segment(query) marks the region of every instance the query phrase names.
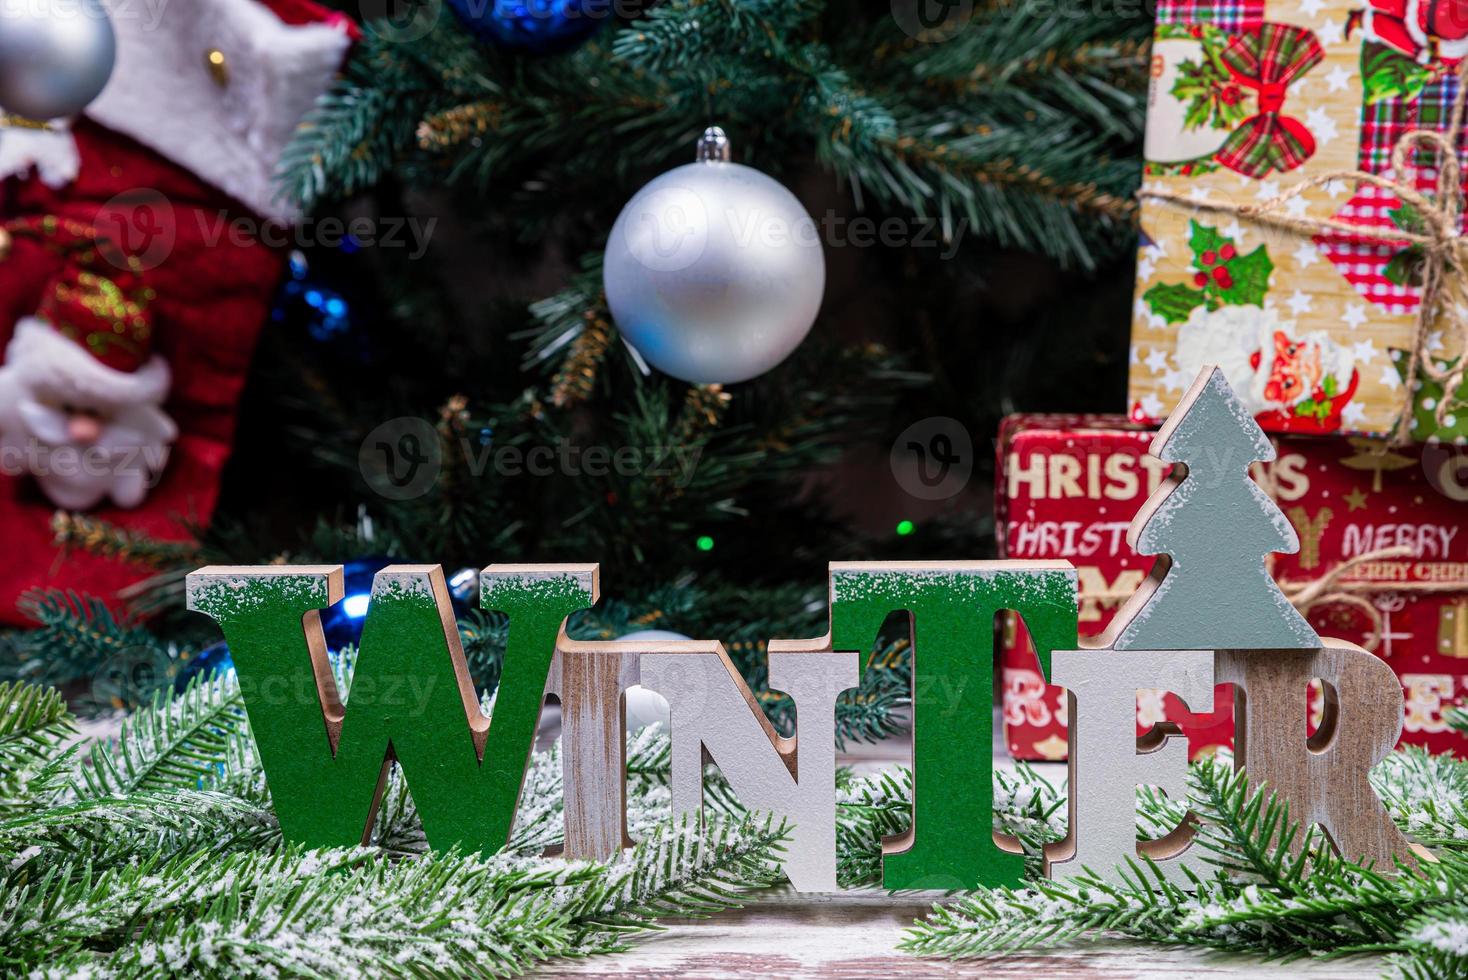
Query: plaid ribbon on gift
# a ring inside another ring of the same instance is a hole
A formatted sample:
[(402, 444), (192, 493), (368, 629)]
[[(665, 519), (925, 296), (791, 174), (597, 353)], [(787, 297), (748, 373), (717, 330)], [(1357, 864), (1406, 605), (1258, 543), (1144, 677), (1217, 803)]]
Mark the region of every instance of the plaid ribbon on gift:
[[(1358, 168), (1366, 173), (1389, 174), (1393, 148), (1408, 131), (1427, 130), (1447, 134), (1451, 125), (1451, 111), (1460, 80), (1453, 73), (1427, 85), (1416, 99), (1390, 98), (1363, 105)], [(1334, 233), (1315, 237), (1316, 244), (1360, 295), (1392, 313), (1415, 314), (1420, 303), (1421, 289), (1395, 281), (1386, 273), (1407, 243), (1373, 242)], [(1363, 184), (1334, 217), (1340, 221), (1384, 231), (1401, 227), (1391, 215), (1402, 207), (1400, 199), (1388, 189)], [(1438, 172), (1429, 153), (1413, 154), (1420, 166), (1412, 173), (1412, 186), (1421, 193), (1430, 194), (1437, 188)], [(1458, 151), (1460, 162), (1467, 156), (1468, 134), (1459, 134)]]
[(1213, 26), (1231, 34), (1257, 30), (1263, 24), (1265, 11), (1265, 0), (1159, 0), (1156, 13), (1156, 22), (1160, 24), (1196, 24)]
[[(1386, 173), (1389, 169), (1393, 149), (1404, 134), (1415, 129), (1422, 129), (1445, 133), (1449, 131), (1451, 110), (1459, 82), (1456, 74), (1448, 73), (1444, 77), (1425, 86), (1417, 100), (1400, 97), (1363, 105), (1358, 162), (1359, 169), (1369, 173)], [(1416, 172), (1416, 185), (1420, 191), (1430, 191), (1436, 184), (1436, 169), (1429, 167)], [(1458, 140), (1458, 157), (1468, 164), (1468, 128)]]
[(1298, 167), (1315, 152), (1315, 140), (1301, 121), (1281, 113), (1287, 86), (1323, 59), (1323, 51), (1313, 32), (1294, 25), (1264, 23), (1258, 33), (1235, 36), (1221, 56), (1235, 82), (1258, 93), (1258, 112), (1233, 131), (1215, 156), (1218, 162), (1249, 177), (1265, 177), (1272, 171), (1287, 171)]

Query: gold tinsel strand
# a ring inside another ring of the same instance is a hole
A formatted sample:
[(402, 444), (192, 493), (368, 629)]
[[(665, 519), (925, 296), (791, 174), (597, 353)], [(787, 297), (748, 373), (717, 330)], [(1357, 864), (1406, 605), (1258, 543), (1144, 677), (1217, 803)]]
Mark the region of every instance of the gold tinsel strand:
[(718, 426), (727, 410), (733, 397), (719, 384), (693, 386), (687, 392), (675, 433), (675, 439), (682, 444), (690, 442), (703, 432)]
[[(469, 428), (471, 423), (467, 397), (461, 393), (449, 397), (439, 409), (439, 419), (435, 427), (439, 437), (441, 458), (446, 464), (465, 459), (457, 451), (461, 440)], [(452, 492), (462, 481), (461, 469), (453, 465), (445, 465), (439, 473), (446, 492)]]
[(893, 141), (893, 146), (901, 156), (984, 184), (1023, 187), (1073, 206), (1082, 211), (1103, 214), (1118, 220), (1132, 220), (1138, 207), (1136, 200), (1116, 196), (1102, 191), (1093, 183), (1062, 183), (1030, 167), (1008, 159), (980, 165), (966, 166), (945, 157), (946, 147), (929, 145), (911, 137), (902, 137)]
[(459, 106), (427, 116), (418, 125), (416, 135), (420, 148), (426, 151), (441, 151), (481, 136), (499, 128), (504, 119), (505, 107), (501, 102), (483, 101)]
[(416, 132), (420, 146), (425, 150), (444, 150), (481, 137), (499, 128), (503, 124), (506, 108), (503, 103), (492, 101), (481, 101), (460, 106), (430, 115), (420, 122)]
[[(1148, 66), (1148, 45), (1140, 41), (1124, 41), (1107, 44), (1084, 44), (1067, 53), (1048, 51), (1040, 57), (1022, 62), (1017, 71), (1007, 64), (1002, 69), (1007, 76), (1056, 72), (1073, 75), (1096, 61), (1110, 60), (1119, 63), (1129, 63), (1134, 70), (1142, 70)], [(933, 79), (931, 85), (941, 88), (950, 87), (972, 92), (979, 91), (982, 83), (993, 81), (994, 65), (980, 64), (972, 68), (966, 80)], [(1117, 73), (1123, 75), (1129, 74), (1124, 64)]]
[(63, 549), (78, 549), (90, 554), (148, 567), (158, 567), (190, 559), (198, 553), (198, 545), (193, 542), (164, 541), (116, 526), (108, 522), (82, 514), (58, 510), (52, 515), (51, 524), (54, 545)]
[(584, 315), (585, 325), (579, 335), (572, 341), (562, 365), (553, 378), (551, 400), (555, 407), (562, 408), (585, 401), (592, 393), (599, 370), (611, 345), (612, 333), (610, 322), (596, 310), (588, 310)]

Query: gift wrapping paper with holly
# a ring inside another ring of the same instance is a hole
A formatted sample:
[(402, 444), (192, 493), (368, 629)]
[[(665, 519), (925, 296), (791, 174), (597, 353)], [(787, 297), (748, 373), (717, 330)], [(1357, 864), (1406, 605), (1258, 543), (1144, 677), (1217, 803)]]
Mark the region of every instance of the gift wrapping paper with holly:
[[(1346, 233), (1315, 234), (1271, 226), (1246, 215), (1200, 210), (1184, 202), (1149, 199), (1147, 192), (1168, 193), (1229, 210), (1268, 202), (1304, 179), (1342, 169), (1390, 176), (1392, 149), (1403, 134), (1416, 128), (1447, 132), (1459, 64), (1468, 51), (1468, 0), (1428, 3), (1411, 0), (1273, 0), (1245, 3), (1160, 1), (1152, 57), (1136, 299), (1133, 318), (1129, 400), (1134, 420), (1157, 422), (1206, 363), (1218, 364), (1267, 432), (1384, 434), (1391, 432), (1404, 406), (1406, 359), (1416, 343), (1421, 269), (1421, 248), (1406, 242), (1364, 242)], [(1390, 191), (1343, 179), (1308, 190), (1284, 204), (1281, 217), (1420, 232), (1420, 217)], [(1429, 383), (1416, 391), (1412, 436), (1457, 439), (1468, 436), (1468, 411), (1457, 412), (1438, 428), (1431, 415), (1442, 393)], [(1456, 332), (1436, 329), (1427, 335), (1420, 353), (1439, 363), (1459, 357)], [(1438, 178), (1430, 157), (1419, 154), (1411, 185), (1427, 193)], [(1468, 286), (1450, 282), (1447, 296), (1468, 296)]]
[[(1468, 754), (1468, 745), (1444, 724), (1443, 710), (1468, 700), (1468, 529), (1462, 526), (1468, 495), (1468, 450), (1445, 444), (1412, 447), (1382, 453), (1376, 439), (1277, 437), (1278, 461), (1256, 473), (1296, 529), (1302, 545), (1298, 554), (1275, 556), (1274, 575), (1290, 589), (1321, 580), (1341, 564), (1389, 548), (1410, 549), (1410, 556), (1356, 564), (1330, 592), (1348, 590), (1376, 610), (1376, 619), (1351, 604), (1326, 600), (1308, 609), (1307, 619), (1323, 635), (1369, 646), (1399, 674), (1406, 696), (1402, 743)], [(1119, 605), (1144, 579), (1156, 559), (1135, 554), (1125, 540), (1132, 518), (1170, 468), (1146, 453), (1155, 433), (1120, 416), (1019, 415), (1007, 418), (1000, 428), (996, 520), (1001, 557), (1067, 559), (1079, 570), (1081, 636), (1094, 637), (1106, 628)], [(1042, 682), (1022, 623), (1007, 622), (1001, 650), (1003, 719), (1009, 752), (1015, 759), (1056, 760), (1066, 753), (1066, 703), (1061, 689)], [(1138, 694), (1138, 735), (1160, 721), (1176, 721), (1188, 737), (1193, 758), (1232, 744), (1232, 692), (1221, 685), (1211, 714), (1191, 715), (1174, 696), (1153, 690)], [(1307, 727), (1317, 722), (1323, 709), (1323, 691), (1308, 692)]]

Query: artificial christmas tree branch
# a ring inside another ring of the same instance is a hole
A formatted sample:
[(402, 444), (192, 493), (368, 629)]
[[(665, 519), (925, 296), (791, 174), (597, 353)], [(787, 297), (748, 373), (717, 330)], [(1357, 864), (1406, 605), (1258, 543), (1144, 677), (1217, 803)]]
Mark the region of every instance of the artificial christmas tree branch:
[(154, 567), (183, 564), (198, 560), (197, 547), (188, 542), (163, 541), (129, 528), (120, 527), (103, 520), (81, 513), (58, 511), (52, 518), (51, 527), (57, 547), (63, 550), (74, 548), (96, 555), (135, 564)]
[[(667, 160), (715, 110), (728, 126), (758, 119), (762, 143), (814, 147), (816, 158), (851, 183), (856, 199), (888, 200), (919, 215), (940, 214), (950, 235), (960, 215), (985, 234), (1087, 265), (1100, 241), (1075, 216), (1090, 211), (1128, 228), (1136, 167), (1126, 160), (1108, 161), (1105, 147), (1137, 138), (1141, 120), (1140, 20), (1050, 17), (1002, 8), (978, 18), (952, 51), (931, 54), (881, 19), (869, 31), (830, 26), (825, 3), (699, 2), (671, 0), (569, 57), (526, 66), (468, 42), (445, 13), (420, 41), (365, 40), (344, 82), (325, 100), (284, 161), (282, 184), (308, 206), (324, 193), (356, 194), (392, 171), (412, 179), (467, 180), (484, 186), (534, 159), (557, 158), (562, 193), (582, 185), (588, 140), (615, 139), (618, 159)], [(939, 83), (966, 63), (960, 103)], [(880, 43), (903, 53), (871, 71), (870, 51)], [(1061, 60), (1074, 69), (1069, 76), (1046, 69)]]
[[(1208, 855), (1188, 868), (1197, 891), (1189, 894), (1167, 883), (1152, 865), (1133, 865), (1124, 885), (1118, 886), (1086, 874), (1067, 881), (1036, 881), (1029, 889), (983, 892), (942, 907), (908, 934), (903, 948), (926, 955), (979, 956), (1058, 945), (1085, 936), (1118, 935), (1149, 942), (1197, 945), (1273, 958), (1334, 957), (1387, 951), (1399, 954), (1390, 967), (1400, 976), (1449, 976), (1468, 966), (1468, 952), (1441, 941), (1462, 918), (1460, 893), (1468, 870), (1461, 849), (1468, 840), (1468, 824), (1457, 821), (1458, 842), (1415, 870), (1399, 869), (1391, 876), (1336, 858), (1324, 838), (1311, 834), (1302, 852), (1289, 846), (1301, 830), (1266, 789), (1251, 789), (1244, 774), (1233, 772), (1231, 761), (1204, 760), (1191, 767), (1188, 805), (1204, 817), (1199, 841)], [(1439, 790), (1432, 780), (1422, 780), (1415, 753), (1396, 753), (1374, 775), (1387, 795), (1418, 800)], [(1141, 820), (1174, 826), (1179, 805), (1152, 794), (1142, 795)], [(1463, 762), (1445, 759), (1456, 772), (1455, 781), (1463, 779)]]

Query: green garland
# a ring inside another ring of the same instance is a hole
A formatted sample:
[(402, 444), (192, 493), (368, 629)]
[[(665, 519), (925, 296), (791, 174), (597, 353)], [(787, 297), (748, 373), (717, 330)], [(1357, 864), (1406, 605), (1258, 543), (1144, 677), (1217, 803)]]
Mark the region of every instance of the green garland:
[[(0, 684), (0, 973), (40, 976), (267, 975), (286, 976), (516, 973), (551, 958), (616, 952), (666, 916), (702, 916), (737, 906), (749, 892), (775, 884), (786, 828), (742, 809), (722, 780), (710, 779), (702, 827), (668, 822), (668, 737), (655, 726), (628, 739), (629, 829), (644, 843), (611, 863), (563, 862), (541, 856), (562, 838), (563, 790), (558, 747), (537, 756), (527, 778), (514, 837), (493, 859), (429, 853), (406, 784), (394, 770), (368, 846), (308, 852), (283, 843), (232, 674), (197, 680), (185, 693), (132, 713), (118, 739), (82, 749), (60, 694), (36, 685)], [(1038, 879), (1042, 847), (1064, 835), (1064, 794), (1025, 767), (996, 775), (994, 829), (1020, 838), (1034, 880), (1028, 887), (968, 893), (938, 907), (907, 934), (902, 948), (923, 955), (982, 956), (1106, 935), (1249, 952), (1270, 958), (1388, 952), (1392, 975), (1414, 978), (1468, 976), (1468, 762), (1411, 749), (1395, 753), (1372, 776), (1392, 815), (1439, 859), (1391, 877), (1339, 860), (1313, 832), (1299, 849), (1286, 807), (1250, 786), (1225, 760), (1206, 760), (1191, 770), (1191, 805), (1204, 819), (1192, 872), (1197, 891), (1182, 892), (1141, 866), (1122, 887), (1083, 877), (1063, 883)], [(913, 781), (906, 769), (865, 778), (838, 772), (838, 873), (844, 888), (879, 885), (881, 838), (907, 829)], [(1150, 792), (1139, 794), (1139, 833), (1152, 837), (1177, 823), (1182, 806)]]

